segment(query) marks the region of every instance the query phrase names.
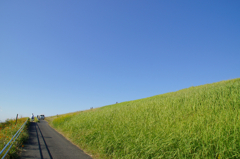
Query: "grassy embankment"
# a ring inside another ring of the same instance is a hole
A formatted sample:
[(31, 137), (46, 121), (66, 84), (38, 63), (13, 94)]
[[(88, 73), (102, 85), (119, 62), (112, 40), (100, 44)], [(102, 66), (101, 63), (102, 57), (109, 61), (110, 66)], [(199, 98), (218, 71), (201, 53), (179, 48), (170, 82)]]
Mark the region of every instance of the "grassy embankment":
[[(0, 149), (1, 151), (4, 147), (4, 145), (8, 143), (18, 130), (19, 130), (26, 120), (28, 120), (28, 122), (27, 124), (16, 141), (15, 141), (6, 158), (17, 158), (20, 150), (20, 148), (24, 146), (23, 143), (28, 137), (27, 126), (29, 123), (29, 119), (27, 118), (21, 118), (17, 120), (17, 124), (16, 125), (16, 120), (7, 120), (3, 123), (0, 123)], [(2, 156), (4, 155), (0, 155), (0, 159)], [(5, 154), (5, 153), (6, 152), (2, 153)]]
[(93, 155), (97, 158), (154, 158), (240, 158), (240, 101), (240, 78), (231, 80), (184, 89), (179, 91), (151, 97), (143, 99), (106, 106), (95, 110), (74, 114), (63, 115), (55, 118), (50, 124), (55, 128), (61, 132), (74, 143)]

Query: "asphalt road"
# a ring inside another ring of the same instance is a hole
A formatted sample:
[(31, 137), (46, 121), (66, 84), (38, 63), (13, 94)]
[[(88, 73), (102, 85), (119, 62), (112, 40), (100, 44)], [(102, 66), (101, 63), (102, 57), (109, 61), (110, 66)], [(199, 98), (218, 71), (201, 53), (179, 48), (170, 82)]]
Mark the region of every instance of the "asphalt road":
[(22, 153), (20, 154), (20, 158), (23, 159), (31, 159), (29, 158), (36, 159), (93, 159), (88, 155), (83, 152), (83, 151), (66, 139), (60, 134), (50, 127), (46, 121), (42, 120), (41, 119), (40, 123), (31, 122), (29, 129), (29, 138), (23, 149)]

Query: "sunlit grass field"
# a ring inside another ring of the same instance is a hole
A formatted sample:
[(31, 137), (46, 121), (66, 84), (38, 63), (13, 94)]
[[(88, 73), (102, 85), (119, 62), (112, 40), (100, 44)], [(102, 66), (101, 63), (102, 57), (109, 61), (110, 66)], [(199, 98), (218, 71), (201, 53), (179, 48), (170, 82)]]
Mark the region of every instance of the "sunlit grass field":
[[(3, 123), (0, 123), (0, 151), (4, 148), (5, 144), (7, 144), (15, 134), (21, 127), (28, 118), (21, 118), (17, 120), (17, 124), (16, 125), (16, 120), (10, 120), (12, 119), (7, 120)], [(24, 127), (26, 127), (21, 133), (17, 140), (14, 143), (7, 156), (7, 158), (17, 158), (18, 156), (19, 149), (24, 146), (23, 143), (28, 137), (27, 126)], [(4, 155), (0, 155), (1, 158)]]
[(88, 152), (90, 152), (98, 158), (148, 159), (153, 158), (240, 158), (240, 78), (236, 79), (184, 89), (179, 91), (155, 96), (138, 100), (120, 103), (107, 106), (94, 110), (73, 114), (64, 115), (57, 117), (50, 123), (55, 128), (60, 131), (72, 141)]

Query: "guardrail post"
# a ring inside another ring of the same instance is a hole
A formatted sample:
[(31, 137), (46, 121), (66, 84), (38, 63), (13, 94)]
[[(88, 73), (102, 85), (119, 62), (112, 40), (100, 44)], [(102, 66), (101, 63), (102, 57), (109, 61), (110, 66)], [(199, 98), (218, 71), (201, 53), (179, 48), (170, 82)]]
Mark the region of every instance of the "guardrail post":
[(18, 113), (16, 117), (16, 121), (15, 126), (17, 123), (18, 115)]

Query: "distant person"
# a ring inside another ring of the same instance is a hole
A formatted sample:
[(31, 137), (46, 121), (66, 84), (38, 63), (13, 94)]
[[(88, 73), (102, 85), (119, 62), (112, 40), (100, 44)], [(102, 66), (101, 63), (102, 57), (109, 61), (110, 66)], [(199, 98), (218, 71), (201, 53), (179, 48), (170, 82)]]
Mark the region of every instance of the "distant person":
[(31, 121), (34, 121), (34, 114), (32, 113), (31, 117)]

